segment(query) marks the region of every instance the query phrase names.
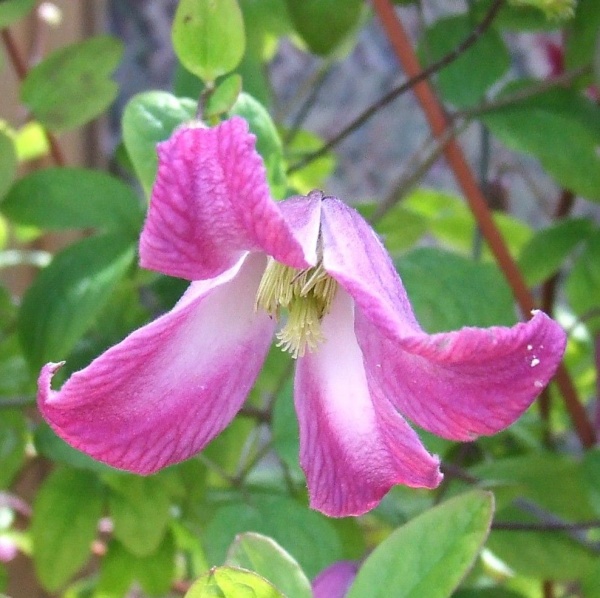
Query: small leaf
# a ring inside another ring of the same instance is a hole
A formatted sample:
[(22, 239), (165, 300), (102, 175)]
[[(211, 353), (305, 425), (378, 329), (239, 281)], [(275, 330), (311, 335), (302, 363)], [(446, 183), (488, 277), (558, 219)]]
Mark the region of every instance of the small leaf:
[[(334, 171), (336, 164), (336, 159), (333, 153), (329, 152), (324, 155), (291, 174), (289, 178), (290, 185), (297, 189), (302, 194), (307, 194), (314, 189), (321, 188), (324, 182)], [(300, 130), (296, 132), (292, 141), (287, 144), (287, 156), (289, 161), (293, 163), (301, 159), (304, 155), (320, 148), (324, 142), (320, 137), (306, 130)]]
[(175, 16), (172, 29), (172, 37), (175, 53), (184, 66), (207, 83), (212, 83), (217, 78), (234, 70), (241, 60), (245, 50), (245, 35), (243, 18), (237, 0), (180, 0)]
[(94, 475), (85, 472), (61, 469), (54, 472), (46, 479), (39, 491), (34, 504), (31, 531), (33, 542), (33, 557), (38, 577), (47, 590), (55, 592), (88, 561), (92, 541), (95, 537), (97, 524), (102, 512), (103, 499), (100, 486)]
[(312, 598), (312, 594), (310, 582), (296, 561), (280, 546), (272, 539), (256, 533), (248, 532), (237, 536), (230, 548), (227, 556), (226, 565), (254, 571), (269, 581), (280, 590), (285, 596), (297, 598)]
[(295, 29), (306, 43), (312, 53), (323, 56), (330, 54), (337, 49), (351, 32), (356, 28), (359, 23), (363, 6), (362, 0), (286, 0), (287, 9)]
[[(460, 107), (476, 104), (482, 98), (489, 87), (505, 74), (510, 66), (510, 55), (502, 39), (495, 30), (489, 29), (479, 38), (475, 44), (454, 61), (440, 71), (438, 75), (438, 85), (444, 99)], [(426, 31), (420, 46), (420, 55), (425, 61), (430, 63), (440, 59), (458, 46), (472, 31), (476, 23), (472, 15), (465, 14), (439, 19)]]
[(124, 143), (137, 175), (145, 191), (149, 196), (155, 176), (158, 164), (156, 150), (157, 143), (167, 139), (176, 127), (194, 118), (196, 111), (196, 102), (187, 98), (178, 98), (166, 92), (158, 91), (140, 93), (131, 99), (124, 110), (122, 123)]
[(26, 16), (31, 11), (32, 11), (36, 4), (36, 0), (3, 0), (0, 3), (0, 29), (10, 26), (14, 22)]
[(16, 410), (3, 410), (0, 420), (0, 488), (5, 488), (9, 486), (15, 476), (19, 471), (25, 459), (25, 449), (28, 434), (27, 423), (22, 413)]
[(570, 70), (581, 66), (588, 65), (593, 62), (597, 47), (597, 41), (600, 34), (600, 11), (598, 11), (598, 5), (597, 0), (578, 0), (576, 9), (575, 16), (565, 27), (565, 68)]
[(33, 226), (43, 229), (97, 228), (105, 230), (123, 230), (128, 232), (133, 240), (137, 240), (143, 220), (143, 213), (137, 196), (128, 186), (118, 179), (101, 171), (79, 168), (46, 168), (35, 172), (20, 179), (13, 187), (5, 199), (0, 204), (0, 210), (15, 224)]
[(262, 494), (252, 496), (252, 503), (232, 503), (218, 509), (205, 530), (205, 543), (207, 555), (211, 564), (222, 563), (228, 548), (236, 534), (251, 531), (263, 534), (273, 539), (296, 559), (308, 576), (312, 577), (334, 561), (343, 557), (339, 537), (327, 518), (313, 511), (288, 498)]
[(13, 139), (7, 135), (0, 129), (0, 199), (5, 195), (10, 188), (16, 175), (17, 165), (17, 158)]
[(165, 534), (169, 519), (170, 497), (160, 478), (156, 476), (146, 478), (120, 475), (111, 479), (111, 491), (109, 495), (109, 511), (114, 524), (114, 536), (132, 553), (137, 556), (144, 557), (154, 553), (160, 544)]
[(119, 234), (114, 233), (86, 238), (57, 254), (49, 266), (42, 270), (25, 294), (19, 316), (19, 333), (24, 352), (32, 369), (37, 371), (45, 362), (65, 359), (76, 343), (92, 324), (109, 299), (115, 287), (132, 263), (135, 249), (131, 240)]
[(361, 567), (346, 598), (388, 598), (392, 587), (394, 598), (414, 597), (445, 598), (450, 596), (471, 567), (489, 532), (493, 513), (493, 496), (489, 492), (473, 491), (451, 499), (417, 517), (395, 531), (374, 550)]
[(255, 99), (245, 93), (241, 93), (229, 114), (243, 117), (248, 123), (250, 130), (257, 138), (257, 151), (262, 156), (267, 172), (267, 177), (273, 196), (277, 198), (283, 197), (287, 188), (287, 184), (281, 139), (268, 111)]
[(238, 74), (232, 74), (221, 81), (208, 97), (204, 110), (204, 116), (207, 118), (218, 116), (227, 112), (233, 107), (242, 89), (242, 77)]
[(103, 112), (116, 96), (117, 86), (109, 77), (120, 61), (123, 51), (121, 42), (111, 36), (96, 36), (85, 41), (62, 48), (53, 52), (29, 72), (21, 87), (22, 100), (44, 126), (55, 131), (62, 131), (77, 127), (88, 122)]
[(566, 258), (575, 248), (581, 242), (592, 232), (592, 224), (591, 220), (584, 218), (566, 220), (538, 232), (534, 236), (523, 249), (519, 258), (519, 265), (528, 285), (535, 285), (542, 282), (557, 272)]
[(48, 155), (50, 149), (46, 132), (40, 123), (35, 121), (29, 121), (17, 130), (15, 134), (15, 145), (18, 161), (25, 161), (34, 160)]
[(264, 579), (255, 573), (231, 567), (215, 567), (196, 581), (183, 598), (286, 598), (283, 594)]

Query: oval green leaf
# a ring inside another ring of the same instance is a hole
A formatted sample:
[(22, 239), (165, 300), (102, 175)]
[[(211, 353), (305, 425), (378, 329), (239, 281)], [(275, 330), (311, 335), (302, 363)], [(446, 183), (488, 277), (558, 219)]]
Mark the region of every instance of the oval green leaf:
[(117, 95), (117, 85), (109, 77), (120, 61), (123, 51), (122, 42), (112, 37), (104, 35), (91, 38), (83, 42), (67, 46), (53, 52), (29, 72), (21, 87), (22, 100), (42, 124), (53, 131), (63, 131), (77, 127), (88, 122), (103, 112)]
[(135, 246), (131, 239), (120, 234), (113, 233), (100, 236), (90, 237), (70, 246), (55, 256), (51, 264), (41, 271), (24, 296), (19, 315), (19, 334), (24, 353), (32, 369), (36, 371), (46, 362), (65, 359), (83, 334), (87, 331), (110, 298), (116, 285), (131, 265), (135, 254)]
[(208, 84), (214, 82), (216, 78), (232, 71), (240, 62), (243, 56), (245, 47), (245, 35), (243, 18), (237, 0), (180, 0), (175, 16), (172, 29), (172, 39), (175, 52), (182, 64)]
[(262, 157), (267, 171), (267, 177), (272, 195), (276, 198), (281, 198), (285, 193), (287, 186), (282, 144), (276, 127), (268, 112), (256, 99), (245, 93), (241, 93), (232, 108), (230, 114), (243, 117), (248, 123), (250, 130), (257, 138), (256, 149)]
[(449, 598), (469, 570), (488, 535), (493, 514), (493, 496), (489, 492), (473, 491), (449, 500), (417, 517), (395, 531), (375, 549), (362, 566), (346, 598), (388, 598), (392, 595), (396, 598)]
[(567, 258), (580, 242), (582, 242), (591, 234), (593, 226), (591, 220), (584, 218), (568, 219), (545, 229), (538, 231), (523, 249), (519, 259), (519, 265), (528, 285), (534, 285), (539, 284), (557, 272), (563, 262)]
[[(510, 65), (510, 55), (500, 35), (494, 29), (489, 29), (479, 38), (475, 44), (449, 65), (441, 70), (438, 75), (438, 85), (443, 98), (457, 106), (467, 106), (477, 103), (483, 96), (488, 88), (507, 72)], [(430, 61), (437, 61), (457, 47), (474, 29), (474, 20), (468, 13), (437, 20), (433, 26), (426, 31), (420, 46), (420, 55)]]
[(35, 172), (20, 179), (12, 188), (4, 200), (0, 204), (0, 211), (13, 222), (20, 225), (33, 226), (43, 229), (97, 228), (107, 230), (123, 230), (130, 234), (132, 240), (136, 240), (143, 221), (144, 214), (139, 200), (131, 188), (111, 175), (98, 171), (80, 168), (47, 168)]
[(360, 0), (286, 0), (287, 9), (295, 29), (307, 45), (311, 52), (318, 55), (325, 56), (332, 53), (344, 42), (346, 38), (357, 26), (360, 20), (364, 3)]
[(13, 140), (0, 129), (0, 199), (5, 195), (10, 188), (16, 175), (17, 165), (17, 157)]
[(312, 598), (312, 592), (310, 583), (300, 566), (287, 552), (272, 539), (257, 533), (248, 532), (237, 536), (234, 542), (229, 549), (226, 562), (227, 565), (254, 571), (272, 583), (288, 597), (301, 598)]
[(183, 598), (286, 598), (283, 594), (256, 573), (231, 567), (218, 567), (212, 569), (196, 581)]
[(169, 137), (175, 128), (185, 122), (194, 119), (196, 111), (196, 104), (193, 100), (186, 98), (178, 98), (166, 92), (158, 91), (152, 91), (139, 94), (133, 97), (127, 105), (124, 112), (122, 123), (124, 143), (136, 173), (146, 193), (149, 194), (156, 175), (157, 163), (156, 145)]
[(51, 474), (40, 488), (34, 504), (31, 531), (33, 542), (33, 558), (37, 574), (44, 587), (50, 592), (54, 592), (66, 583), (88, 560), (92, 541), (95, 537), (98, 521), (102, 513), (103, 502), (101, 488), (95, 476), (86, 472), (61, 469)]

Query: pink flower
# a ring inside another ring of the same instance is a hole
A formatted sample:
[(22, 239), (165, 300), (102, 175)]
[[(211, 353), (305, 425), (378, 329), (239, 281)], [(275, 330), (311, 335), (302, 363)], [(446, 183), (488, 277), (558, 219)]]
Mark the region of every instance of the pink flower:
[(439, 459), (429, 454), (403, 416), (429, 431), (452, 440), (467, 440), (500, 431), (520, 416), (553, 375), (564, 351), (565, 335), (561, 328), (541, 312), (511, 328), (468, 329), (429, 336), (418, 325), (401, 281), (379, 238), (359, 214), (336, 198), (318, 192), (276, 203), (270, 199), (264, 167), (244, 120), (236, 117), (211, 129), (200, 127), (182, 128), (158, 147), (159, 167), (148, 215), (140, 242), (141, 266), (193, 281), (174, 309), (133, 333), (69, 379), (59, 392), (50, 388), (51, 377), (61, 364), (46, 364), (39, 377), (39, 409), (58, 435), (75, 447), (112, 466), (146, 475), (198, 453), (229, 424), (241, 407), (255, 381), (267, 353), (282, 309), (289, 313), (286, 326), (278, 333), (279, 344), (296, 357), (295, 404), (300, 426), (300, 462), (306, 474), (311, 506), (331, 516), (359, 515), (374, 507), (394, 484), (433, 488), (440, 483)]

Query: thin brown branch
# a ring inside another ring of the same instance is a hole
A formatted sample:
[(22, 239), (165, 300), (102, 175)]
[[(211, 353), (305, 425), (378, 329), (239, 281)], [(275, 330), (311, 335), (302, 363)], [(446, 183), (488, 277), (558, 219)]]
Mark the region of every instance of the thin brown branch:
[(476, 43), (481, 36), (490, 26), (505, 0), (495, 0), (482, 20), (464, 40), (455, 48), (439, 60), (433, 63), (426, 68), (414, 74), (397, 87), (393, 89), (369, 107), (333, 138), (317, 150), (308, 154), (288, 169), (288, 175), (302, 168), (311, 162), (319, 158), (336, 146), (349, 135), (360, 127), (382, 108), (406, 92), (410, 90), (418, 83), (424, 80), (450, 64)]
[[(27, 63), (23, 57), (9, 29), (5, 28), (0, 31), (3, 42), (11, 63), (20, 81), (25, 79), (29, 71)], [(50, 153), (55, 164), (62, 167), (66, 165), (66, 160), (59, 144), (55, 136), (50, 132), (45, 129), (45, 133), (50, 149)]]
[(512, 531), (539, 531), (543, 532), (564, 531), (585, 531), (593, 529), (600, 528), (600, 520), (590, 520), (592, 521), (574, 522), (552, 521), (528, 522), (494, 521), (491, 528), (495, 530)]
[(452, 113), (452, 118), (465, 118), (470, 119), (505, 108), (510, 107), (525, 101), (557, 87), (563, 87), (568, 85), (578, 78), (591, 72), (592, 68), (591, 65), (583, 65), (583, 66), (567, 71), (557, 76), (545, 79), (506, 95), (485, 101), (477, 105), (457, 111)]
[[(459, 145), (455, 139), (450, 139), (444, 149), (444, 155), (472, 211), (480, 229), (507, 281), (523, 313), (527, 317), (536, 306), (535, 302), (516, 263), (512, 257), (493, 219), (485, 198)], [(400, 62), (409, 77), (414, 78), (421, 72), (420, 64), (407, 34), (392, 5), (389, 0), (372, 0), (376, 12)], [(578, 437), (585, 447), (592, 447), (595, 442), (595, 431), (578, 397), (568, 372), (562, 363), (557, 372), (555, 380), (561, 392)], [(427, 80), (422, 80), (414, 86), (414, 91), (424, 113), (435, 136), (441, 139), (445, 135), (448, 125), (444, 110)]]

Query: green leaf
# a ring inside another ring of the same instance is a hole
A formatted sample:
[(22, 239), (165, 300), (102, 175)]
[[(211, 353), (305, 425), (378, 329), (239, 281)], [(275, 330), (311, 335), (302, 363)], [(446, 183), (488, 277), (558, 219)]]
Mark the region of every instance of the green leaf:
[(226, 565), (254, 571), (269, 581), (282, 592), (285, 596), (297, 598), (312, 598), (312, 592), (310, 582), (296, 561), (280, 546), (272, 539), (256, 533), (249, 532), (237, 536), (230, 548), (227, 556)]
[[(513, 150), (534, 156), (539, 160), (546, 171), (563, 187), (592, 200), (600, 201), (600, 155), (598, 151), (600, 144), (600, 108), (580, 95), (578, 91), (566, 89), (554, 89), (540, 95), (482, 116), (482, 119), (496, 137)], [(522, 83), (513, 85), (501, 95), (525, 87)]]
[(114, 471), (110, 466), (95, 460), (86, 454), (72, 447), (54, 433), (54, 432), (46, 423), (42, 423), (36, 429), (34, 435), (34, 443), (37, 453), (46, 457), (56, 463), (65, 464), (77, 469), (81, 469), (101, 473), (101, 472)]
[(22, 413), (16, 410), (3, 410), (0, 420), (0, 488), (7, 488), (11, 483), (16, 474), (18, 473), (25, 459), (25, 450), (28, 434), (27, 423)]
[(122, 230), (130, 234), (132, 240), (137, 240), (144, 216), (138, 197), (128, 186), (118, 179), (101, 171), (79, 168), (46, 168), (23, 177), (15, 184), (6, 197), (0, 204), (0, 210), (13, 222), (17, 224), (38, 227), (42, 229), (98, 228), (105, 230)]
[(117, 95), (117, 86), (109, 77), (120, 61), (123, 51), (122, 42), (112, 37), (103, 35), (94, 37), (79, 43), (70, 45), (53, 52), (29, 72), (21, 87), (21, 97), (23, 102), (43, 125), (54, 131), (63, 131), (77, 127), (88, 122), (103, 112)]
[(498, 483), (503, 482), (519, 486), (521, 496), (534, 502), (549, 511), (568, 520), (589, 519), (595, 517), (589, 501), (581, 463), (571, 458), (564, 456), (547, 453), (536, 453), (530, 455), (496, 460), (473, 467), (469, 471), (479, 478)]
[(39, 122), (33, 121), (29, 121), (16, 131), (14, 140), (18, 161), (26, 161), (38, 159), (48, 155), (50, 149), (46, 132)]
[[(402, 203), (403, 208), (429, 220), (428, 229), (430, 233), (444, 245), (468, 255), (472, 255), (476, 234), (476, 223), (473, 215), (463, 200), (459, 197), (448, 193), (426, 188), (418, 188), (407, 196)], [(508, 214), (501, 212), (493, 212), (493, 218), (505, 241), (511, 254), (516, 257), (532, 236), (532, 231), (524, 222)], [(482, 257), (490, 261), (494, 261), (488, 246), (484, 245)]]
[(546, 18), (552, 20), (567, 19), (573, 16), (574, 10), (577, 0), (510, 0), (510, 2), (516, 6), (522, 6), (535, 8), (543, 12)]
[(593, 225), (590, 219), (584, 218), (564, 220), (552, 226), (537, 232), (524, 248), (519, 257), (519, 266), (526, 280), (527, 284), (533, 286), (546, 280), (559, 270), (563, 262), (579, 243), (583, 241), (591, 234)]
[(278, 132), (268, 112), (257, 100), (245, 93), (241, 93), (231, 110), (231, 115), (237, 115), (243, 117), (248, 123), (250, 131), (257, 137), (257, 150), (262, 157), (267, 171), (267, 177), (271, 190), (272, 195), (277, 198), (283, 197), (287, 187), (282, 145)]
[(600, 448), (596, 448), (586, 452), (582, 463), (584, 484), (588, 491), (590, 502), (597, 516), (600, 516)]
[[(528, 32), (542, 30), (551, 30), (559, 28), (562, 24), (559, 20), (547, 19), (543, 12), (531, 6), (513, 4), (509, 2), (504, 4), (500, 9), (492, 25), (498, 29), (505, 29), (513, 31), (523, 31)], [(482, 19), (489, 9), (494, 0), (478, 0), (474, 11), (478, 20)]]
[[(569, 581), (587, 573), (597, 566), (598, 557), (590, 550), (561, 532), (535, 531), (493, 530), (487, 542), (487, 548), (513, 571), (524, 575), (542, 579)], [(527, 515), (513, 507), (504, 509), (497, 514), (496, 522), (539, 523), (540, 519)]]
[[(510, 56), (505, 44), (495, 30), (489, 29), (479, 38), (475, 44), (449, 65), (440, 70), (438, 77), (438, 85), (443, 98), (447, 101), (461, 107), (477, 104), (492, 85), (505, 74), (510, 66)], [(419, 47), (419, 52), (423, 61), (429, 63), (435, 62), (456, 48), (473, 30), (477, 22), (471, 14), (464, 14), (437, 20), (425, 33)]]
[(227, 112), (233, 107), (242, 89), (242, 77), (238, 74), (232, 74), (222, 80), (208, 97), (204, 110), (204, 116), (207, 118), (218, 116)]
[(115, 287), (132, 263), (136, 251), (130, 239), (114, 233), (90, 237), (70, 246), (56, 255), (50, 265), (41, 271), (24, 296), (19, 316), (19, 333), (24, 352), (32, 369), (37, 371), (45, 362), (65, 359), (76, 343), (92, 324), (110, 298)]
[(0, 199), (4, 196), (11, 186), (15, 177), (17, 168), (17, 158), (14, 143), (12, 139), (0, 129)]
[(196, 581), (183, 598), (287, 598), (264, 579), (255, 573), (230, 567), (215, 567)]
[(122, 123), (124, 144), (145, 192), (149, 195), (155, 178), (158, 164), (156, 150), (157, 143), (167, 139), (176, 127), (194, 118), (196, 111), (196, 102), (187, 98), (178, 98), (166, 92), (158, 91), (140, 93), (131, 99), (124, 110)]
[[(392, 254), (404, 251), (415, 245), (420, 238), (427, 232), (428, 226), (427, 219), (421, 215), (413, 211), (405, 209), (402, 205), (397, 204), (389, 211), (376, 223), (375, 227), (378, 233), (382, 237), (387, 250)], [(377, 210), (378, 203), (373, 202), (371, 203), (361, 204), (357, 206), (360, 213), (368, 220)]]
[(110, 478), (109, 511), (114, 524), (114, 535), (132, 554), (142, 557), (155, 553), (166, 532), (170, 513), (170, 495), (162, 480), (159, 476), (149, 477), (125, 476), (120, 475)]
[(36, 0), (3, 0), (0, 3), (0, 28), (6, 28), (14, 22), (26, 16), (31, 11), (32, 11), (36, 4)]
[(175, 16), (172, 29), (172, 39), (175, 52), (181, 63), (191, 72), (198, 76), (207, 83), (213, 83), (216, 78), (234, 70), (241, 60), (245, 50), (245, 34), (242, 13), (236, 0), (180, 0)]
[(398, 258), (396, 264), (419, 322), (431, 333), (456, 329), (465, 326), (474, 326), (511, 325), (515, 323), (515, 313), (512, 295), (504, 279), (495, 265), (476, 262), (448, 252), (433, 248), (418, 248)]
[(572, 69), (592, 63), (597, 45), (597, 41), (600, 34), (600, 11), (598, 11), (598, 5), (596, 0), (578, 0), (574, 19), (569, 22), (566, 27), (565, 38), (565, 65), (568, 70)]
[(206, 552), (211, 564), (223, 563), (228, 548), (236, 534), (251, 531), (263, 534), (273, 539), (295, 558), (308, 576), (312, 577), (334, 561), (341, 559), (341, 548), (339, 538), (328, 520), (323, 516), (288, 498), (261, 494), (252, 496), (252, 503), (233, 503), (219, 508), (208, 524), (205, 532)]
[(412, 597), (444, 598), (450, 596), (471, 567), (489, 532), (493, 513), (493, 497), (489, 492), (473, 491), (451, 499), (417, 517), (394, 532), (375, 549), (362, 565), (346, 598), (388, 598), (392, 587), (395, 598)]
[(102, 512), (103, 500), (100, 486), (95, 476), (84, 472), (61, 469), (54, 472), (46, 479), (39, 491), (34, 504), (31, 531), (33, 542), (33, 558), (37, 574), (44, 587), (53, 593), (66, 583), (88, 560), (92, 541), (95, 537), (97, 524)]
[(600, 307), (600, 230), (596, 230), (587, 240), (583, 250), (575, 262), (566, 281), (565, 290), (568, 301), (579, 318), (584, 318), (586, 325), (595, 332), (600, 329), (600, 316), (597, 312)]
[(144, 557), (138, 557), (134, 563), (136, 575), (135, 576), (139, 582), (144, 592), (152, 596), (160, 596), (167, 595), (170, 591), (175, 574), (175, 561), (176, 555), (175, 544), (171, 533), (167, 533), (158, 547), (153, 553)]
[[(324, 182), (334, 171), (336, 164), (336, 159), (333, 153), (329, 152), (323, 156), (311, 162), (300, 169), (295, 171), (290, 175), (289, 180), (290, 185), (297, 189), (300, 194), (307, 194), (314, 189), (322, 188)], [(304, 155), (320, 148), (324, 142), (320, 137), (306, 130), (299, 130), (294, 136), (293, 140), (287, 144), (287, 156), (289, 161), (293, 163), (301, 159)]]
[(293, 25), (312, 53), (323, 56), (330, 54), (340, 46), (351, 32), (355, 30), (360, 21), (363, 5), (362, 0), (286, 0), (287, 9)]

